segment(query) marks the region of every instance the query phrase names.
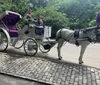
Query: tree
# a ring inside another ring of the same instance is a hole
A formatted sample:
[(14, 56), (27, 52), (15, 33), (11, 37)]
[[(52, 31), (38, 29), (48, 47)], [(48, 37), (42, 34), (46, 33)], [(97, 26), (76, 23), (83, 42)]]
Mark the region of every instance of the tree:
[(0, 0), (0, 13), (4, 12), (6, 10), (10, 10), (10, 9), (12, 5), (11, 1), (12, 3), (12, 0)]
[(0, 0), (0, 12), (3, 12), (7, 10), (14, 11), (20, 13), (21, 15), (25, 15), (24, 14), (26, 10), (29, 6), (28, 3), (29, 5), (29, 0)]
[(34, 12), (35, 17), (37, 17), (38, 14), (41, 14), (42, 15), (44, 20), (45, 20), (45, 24), (51, 26), (52, 26), (52, 31), (53, 29), (52, 33), (53, 31), (53, 37), (55, 37), (55, 34), (57, 30), (63, 28), (63, 27), (67, 27), (68, 23), (68, 18), (67, 18), (65, 13), (58, 12), (59, 6), (60, 5), (51, 5), (53, 6), (48, 6), (44, 8), (40, 8), (35, 11)]
[(70, 23), (69, 22), (69, 27), (73, 29), (79, 29), (83, 28), (88, 27), (90, 22), (95, 19), (96, 13), (95, 7), (100, 0), (94, 0), (96, 1), (92, 0), (64, 0), (64, 2), (61, 6), (60, 11), (66, 13)]
[(41, 7), (46, 7), (48, 0), (30, 0), (30, 2), (32, 5), (32, 9), (36, 10), (37, 9)]
[(24, 15), (27, 10), (27, 9), (31, 9), (33, 12), (35, 16), (35, 19), (37, 14), (41, 14), (43, 17), (45, 21), (46, 25), (48, 25), (52, 26), (52, 28), (54, 33), (54, 35), (56, 31), (61, 28), (69, 26), (71, 30), (72, 29), (76, 29), (87, 28), (85, 27), (96, 25), (95, 21), (96, 17), (96, 13), (99, 12), (100, 14), (100, 0), (94, 0), (96, 1), (92, 0), (0, 0), (0, 12), (2, 12), (6, 10), (9, 10), (14, 11), (20, 13), (23, 17)]

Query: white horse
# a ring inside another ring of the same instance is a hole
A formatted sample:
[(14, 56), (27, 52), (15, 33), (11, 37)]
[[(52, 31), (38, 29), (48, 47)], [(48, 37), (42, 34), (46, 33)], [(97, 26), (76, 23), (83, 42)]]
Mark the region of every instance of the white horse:
[(98, 36), (98, 33), (100, 36), (100, 27), (94, 26), (95, 27), (91, 27), (84, 29), (83, 29), (79, 31), (75, 31), (67, 29), (62, 29), (58, 30), (56, 36), (56, 40), (58, 44), (57, 48), (58, 54), (59, 59), (61, 60), (62, 59), (61, 54), (61, 48), (63, 45), (63, 44), (65, 41), (71, 43), (72, 44), (76, 44), (78, 47), (80, 44), (81, 48), (79, 59), (79, 64), (82, 64), (84, 62), (82, 61), (83, 55), (87, 46), (91, 43), (97, 40)]

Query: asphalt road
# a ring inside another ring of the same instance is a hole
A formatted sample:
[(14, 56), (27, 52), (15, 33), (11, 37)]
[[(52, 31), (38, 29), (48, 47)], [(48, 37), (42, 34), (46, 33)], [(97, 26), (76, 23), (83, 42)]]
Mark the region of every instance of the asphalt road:
[[(100, 44), (93, 44), (95, 43), (91, 44), (87, 47), (83, 56), (83, 59), (84, 63), (82, 64), (95, 67), (100, 68)], [(78, 60), (80, 53), (80, 45), (78, 48), (77, 46), (72, 44), (67, 43), (65, 44), (64, 44), (61, 50), (62, 60), (67, 62), (76, 63), (78, 64)], [(57, 51), (57, 45), (56, 45), (50, 50), (51, 51), (46, 54), (38, 52), (36, 56), (41, 57), (45, 56), (44, 57), (56, 58), (57, 59), (58, 58)], [(20, 56), (20, 54), (24, 55), (25, 54), (23, 50), (16, 49), (12, 47), (10, 47), (7, 49), (10, 51), (8, 52), (13, 52), (17, 54), (17, 52)], [(10, 48), (12, 49), (9, 50), (9, 48)]]
[[(85, 52), (83, 57), (84, 65), (92, 66), (95, 67), (100, 68), (100, 44), (90, 44), (87, 48)], [(62, 60), (74, 63), (78, 63), (78, 59), (80, 54), (80, 46), (78, 47), (74, 45), (67, 43), (62, 47), (61, 53), (63, 58), (62, 59)], [(58, 46), (56, 46), (52, 49), (51, 50), (48, 54), (49, 54), (49, 56), (57, 58), (57, 48), (56, 47)]]

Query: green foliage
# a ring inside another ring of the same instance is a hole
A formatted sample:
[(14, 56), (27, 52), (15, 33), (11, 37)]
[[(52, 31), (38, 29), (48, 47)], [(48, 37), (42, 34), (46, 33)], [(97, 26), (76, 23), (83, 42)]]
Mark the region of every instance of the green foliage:
[(56, 31), (61, 28), (63, 27), (67, 27), (68, 23), (68, 18), (67, 18), (65, 13), (62, 13), (57, 11), (59, 7), (60, 6), (51, 6), (44, 8), (40, 8), (35, 11), (34, 12), (36, 19), (37, 17), (38, 16), (36, 15), (41, 14), (45, 22), (45, 24), (52, 27), (53, 37), (55, 37)]
[(47, 3), (47, 0), (30, 0), (30, 2), (32, 5), (32, 9), (36, 10), (37, 9), (41, 7), (46, 7)]
[(48, 8), (43, 9), (45, 8), (40, 8), (36, 11), (34, 11), (35, 16), (36, 18), (36, 15), (40, 14), (44, 17), (43, 18), (46, 22), (45, 21), (46, 25), (48, 25), (52, 26), (50, 25), (54, 26), (55, 25), (59, 27), (66, 27), (68, 23), (68, 19), (66, 18), (66, 14), (65, 13), (57, 12), (55, 9), (51, 8), (50, 8), (46, 7)]
[[(62, 4), (60, 10), (61, 11), (65, 13), (66, 13), (70, 23), (69, 24), (70, 28), (73, 29), (77, 29), (75, 28), (79, 29), (84, 28), (89, 26), (89, 22), (93, 20), (94, 19), (95, 19), (96, 14), (96, 10), (95, 6), (99, 4), (96, 3), (100, 1), (100, 0), (94, 0), (96, 1), (92, 0), (63, 0), (66, 2)], [(99, 7), (100, 5), (98, 6), (96, 7)]]
[(89, 26), (92, 27), (90, 26), (95, 26), (96, 24), (96, 20), (92, 20), (91, 22), (90, 20)]
[(100, 13), (100, 3), (99, 1), (95, 7), (95, 11), (99, 13)]
[(0, 0), (0, 13), (6, 11), (4, 10), (8, 10), (20, 13), (22, 15), (24, 15), (26, 10), (27, 8), (28, 10), (29, 5), (28, 7), (28, 2), (30, 1), (26, 0)]
[[(95, 21), (96, 17), (96, 13), (99, 12), (100, 14), (100, 0), (0, 0), (0, 13), (4, 12), (5, 10), (9, 10), (14, 11), (20, 13), (23, 17), (24, 15), (25, 14), (27, 9), (31, 9), (36, 19), (37, 19), (37, 14), (41, 14), (42, 15), (46, 25), (52, 26), (53, 32), (52, 30), (53, 34), (53, 37), (55, 33), (58, 29), (69, 26), (70, 29), (80, 29), (90, 26), (96, 25)], [(22, 27), (23, 26), (25, 22), (22, 18), (21, 25), (22, 23)], [(30, 6), (31, 4), (31, 8)]]
[(15, 11), (21, 14), (22, 15), (24, 15), (26, 10), (29, 8), (28, 1), (29, 0), (12, 0), (12, 4), (11, 9), (13, 11)]
[(6, 10), (10, 10), (12, 3), (11, 5), (12, 0), (0, 0), (0, 13), (1, 13)]

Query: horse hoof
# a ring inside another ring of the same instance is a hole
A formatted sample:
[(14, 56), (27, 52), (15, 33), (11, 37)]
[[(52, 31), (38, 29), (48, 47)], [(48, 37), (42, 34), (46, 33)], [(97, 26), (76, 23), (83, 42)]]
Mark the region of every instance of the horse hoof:
[(80, 64), (85, 63), (83, 61), (81, 62), (78, 63)]
[(60, 60), (62, 60), (62, 57), (59, 57), (61, 58), (57, 58)]

